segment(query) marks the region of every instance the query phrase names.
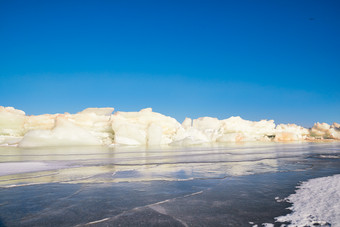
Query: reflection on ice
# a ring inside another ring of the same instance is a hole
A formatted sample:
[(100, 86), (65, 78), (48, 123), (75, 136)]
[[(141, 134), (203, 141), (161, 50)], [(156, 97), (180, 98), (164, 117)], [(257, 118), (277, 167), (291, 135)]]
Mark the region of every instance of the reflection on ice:
[(323, 155), (331, 155), (338, 149), (335, 144), (298, 144), (272, 145), (274, 144), (227, 146), (178, 148), (168, 147), (154, 149), (140, 148), (122, 148), (94, 147), (34, 148), (28, 149), (12, 147), (0, 147), (0, 156), (1, 160), (0, 167), (0, 186), (4, 187), (57, 182), (64, 183), (93, 183), (151, 181), (157, 180), (174, 181), (183, 181), (195, 179), (208, 179), (224, 178), (230, 176), (236, 176), (279, 171), (284, 171), (290, 166), (281, 164), (294, 158), (309, 154), (321, 148), (327, 152)]
[(263, 223), (275, 223), (274, 217), (289, 214), (287, 202), (277, 203), (275, 198), (284, 198), (293, 193), (298, 182), (313, 178), (339, 174), (339, 143), (322, 143), (258, 144), (254, 143), (223, 146), (189, 147), (185, 148), (163, 147), (154, 148), (102, 147), (27, 148), (7, 147), (0, 148), (0, 189), (0, 226), (47, 226), (45, 224), (63, 226), (82, 226), (94, 224), (113, 226), (154, 226), (160, 223), (170, 226), (217, 226), (221, 225), (240, 226), (248, 226), (250, 222), (259, 226)]

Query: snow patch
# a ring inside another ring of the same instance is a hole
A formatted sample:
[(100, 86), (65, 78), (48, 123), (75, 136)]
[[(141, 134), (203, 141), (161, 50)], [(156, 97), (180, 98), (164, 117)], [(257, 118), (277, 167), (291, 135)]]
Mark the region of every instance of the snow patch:
[(296, 193), (287, 197), (287, 201), (293, 203), (292, 207), (290, 207), (292, 213), (275, 218), (279, 222), (290, 222), (289, 226), (329, 226), (340, 227), (340, 174), (334, 176), (312, 179), (303, 183), (297, 187)]
[(63, 167), (66, 165), (55, 164), (40, 162), (9, 162), (7, 163), (0, 163), (0, 176), (1, 176), (24, 173), (35, 172), (45, 171), (58, 169)]

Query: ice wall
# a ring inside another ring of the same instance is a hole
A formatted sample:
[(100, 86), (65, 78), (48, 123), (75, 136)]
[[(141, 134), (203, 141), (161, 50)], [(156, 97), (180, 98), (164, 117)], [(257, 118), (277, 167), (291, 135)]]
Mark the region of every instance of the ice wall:
[(336, 123), (329, 125), (325, 123), (316, 123), (310, 130), (294, 124), (285, 124), (275, 125), (273, 120), (263, 120), (256, 122), (245, 120), (240, 117), (232, 117), (222, 120), (216, 118), (206, 117), (195, 119), (186, 118), (181, 125), (176, 119), (161, 114), (153, 112), (151, 108), (143, 109), (138, 112), (123, 112), (119, 111), (112, 114), (114, 108), (88, 108), (76, 114), (48, 114), (33, 116), (27, 116), (23, 111), (8, 107), (0, 107), (0, 145), (4, 146), (8, 145), (26, 147), (49, 146), (107, 145), (127, 145), (138, 146), (142, 145), (153, 146), (165, 145), (184, 146), (202, 144), (256, 141), (272, 141), (276, 142), (330, 139), (340, 140), (340, 125)]
[(67, 117), (63, 116), (58, 116), (55, 120), (55, 126), (51, 129), (36, 129), (28, 131), (18, 145), (21, 147), (30, 147), (53, 146), (68, 146), (91, 145), (101, 145), (102, 143), (101, 139), (93, 135), (90, 131), (76, 125), (70, 121)]
[(153, 145), (168, 144), (172, 142), (174, 136), (178, 130), (181, 126), (174, 118), (168, 117), (158, 113), (152, 112), (152, 108), (142, 109), (142, 110), (138, 112), (116, 112), (112, 117), (112, 128), (115, 134), (115, 143), (125, 145)]

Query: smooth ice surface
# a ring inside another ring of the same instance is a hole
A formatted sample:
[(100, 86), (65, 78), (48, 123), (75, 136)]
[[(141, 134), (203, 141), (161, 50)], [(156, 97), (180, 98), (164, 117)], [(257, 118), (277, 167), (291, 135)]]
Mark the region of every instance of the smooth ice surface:
[[(175, 147), (174, 146), (152, 147), (95, 146), (69, 147), (0, 147), (0, 226), (83, 226), (87, 225), (118, 226), (244, 226), (256, 225), (262, 226), (262, 223), (274, 223), (276, 217), (283, 216), (290, 212), (287, 208), (292, 205), (284, 201), (279, 203), (277, 198), (285, 198), (294, 193), (297, 184), (314, 178), (340, 174), (340, 144), (336, 142), (328, 143), (258, 143), (233, 144), (214, 146)], [(279, 226), (284, 223), (275, 223)]]
[[(45, 182), (72, 182), (76, 183), (87, 182), (135, 182), (160, 180), (175, 181), (185, 181), (203, 178), (209, 179), (222, 178), (229, 176), (239, 176), (288, 170), (291, 165), (281, 165), (287, 160), (303, 157), (312, 152), (317, 152), (321, 149), (325, 151), (320, 158), (335, 159), (339, 156), (333, 153), (333, 148), (337, 149), (338, 143), (323, 144), (305, 143), (279, 144), (246, 143), (237, 145), (219, 146), (193, 147), (184, 148), (171, 146), (150, 148), (144, 147), (108, 147), (104, 146), (60, 147), (36, 147), (30, 148), (22, 147), (0, 147), (0, 159), (3, 164), (14, 163), (11, 171), (14, 175), (16, 170), (23, 172), (31, 172), (22, 181), (12, 180), (12, 178), (0, 181), (0, 186)], [(35, 172), (38, 177), (42, 174), (39, 166), (51, 166), (53, 177), (35, 178)], [(35, 170), (32, 163), (36, 163), (39, 168)], [(24, 167), (28, 171), (21, 171), (20, 167)], [(25, 167), (33, 167), (31, 169)], [(63, 168), (55, 168), (59, 166)]]
[(340, 227), (340, 175), (336, 175), (332, 176), (313, 179), (301, 184), (295, 194), (290, 195), (287, 199), (289, 202), (293, 203), (292, 207), (290, 208), (293, 212), (284, 216), (277, 217), (277, 221), (284, 222), (291, 222), (290, 226), (324, 226), (329, 225), (336, 227)]

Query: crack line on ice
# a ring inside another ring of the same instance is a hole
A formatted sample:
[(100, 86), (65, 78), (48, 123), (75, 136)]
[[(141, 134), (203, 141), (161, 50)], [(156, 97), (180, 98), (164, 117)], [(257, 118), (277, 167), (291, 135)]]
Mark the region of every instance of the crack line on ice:
[[(89, 222), (88, 223), (75, 225), (75, 227), (90, 225), (107, 221), (112, 221), (116, 220), (120, 217), (126, 214), (134, 211), (138, 211), (144, 208), (149, 208), (159, 213), (164, 214), (160, 212), (151, 207), (154, 206), (162, 204), (179, 199), (197, 195), (202, 193), (205, 191), (210, 190), (210, 188), (208, 188), (208, 189), (192, 193), (182, 196), (177, 197), (170, 199), (168, 199), (154, 203), (146, 205), (133, 208), (134, 209), (127, 210), (113, 217), (106, 218), (95, 221)], [(188, 226), (185, 222), (172, 216), (168, 215), (168, 216), (173, 218), (178, 221), (186, 227)]]
[(167, 213), (163, 207), (158, 205), (149, 205), (148, 207), (156, 212), (170, 217), (176, 220), (182, 224), (183, 226), (188, 227), (188, 224), (184, 222), (184, 221), (180, 219), (175, 217), (168, 214)]
[(78, 194), (82, 191), (83, 191), (86, 186), (81, 186), (78, 190), (71, 194), (67, 196), (61, 198), (57, 201), (53, 203), (48, 207), (43, 210), (39, 213), (30, 215), (30, 216), (24, 218), (20, 221), (27, 221), (31, 219), (33, 219), (47, 213), (52, 210), (54, 210), (53, 207), (54, 205), (59, 203), (68, 199), (69, 199), (74, 196)]

